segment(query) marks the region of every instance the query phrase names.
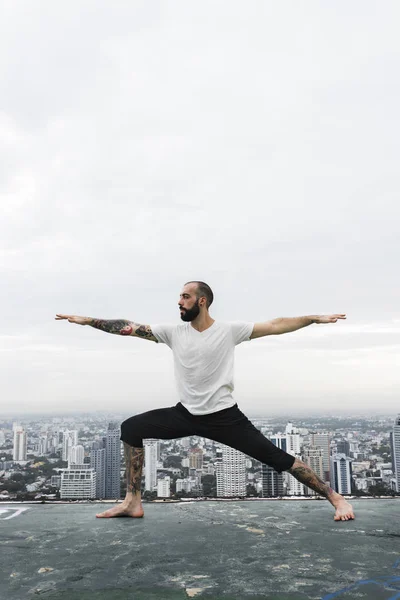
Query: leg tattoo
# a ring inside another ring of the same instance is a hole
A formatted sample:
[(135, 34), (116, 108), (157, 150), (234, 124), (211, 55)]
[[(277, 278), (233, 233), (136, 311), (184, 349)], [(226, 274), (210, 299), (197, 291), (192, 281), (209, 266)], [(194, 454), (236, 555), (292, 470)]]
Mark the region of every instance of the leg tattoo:
[(346, 521), (355, 518), (352, 506), (345, 498), (336, 492), (320, 479), (313, 470), (300, 460), (296, 458), (293, 466), (287, 471), (299, 481), (327, 499), (336, 509), (334, 517), (334, 521)]
[(319, 478), (313, 470), (304, 463), (297, 459), (293, 465), (288, 471), (292, 475), (299, 481), (319, 494), (323, 496), (328, 499), (332, 498), (335, 493), (330, 487)]
[(126, 470), (127, 492), (134, 494), (141, 491), (141, 480), (144, 455), (144, 448), (137, 448), (130, 446), (124, 442), (124, 451)]

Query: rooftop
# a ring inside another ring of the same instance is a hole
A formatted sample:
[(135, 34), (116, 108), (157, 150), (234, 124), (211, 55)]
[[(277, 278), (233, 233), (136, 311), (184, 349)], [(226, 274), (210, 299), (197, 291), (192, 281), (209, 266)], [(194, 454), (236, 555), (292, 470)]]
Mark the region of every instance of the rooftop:
[(209, 502), (145, 504), (145, 518), (140, 520), (122, 519), (96, 519), (95, 514), (104, 507), (98, 504), (48, 504), (42, 505), (0, 504), (0, 540), (2, 547), (0, 582), (0, 597), (15, 600), (38, 597), (49, 600), (184, 600), (188, 598), (222, 600), (335, 600), (389, 600), (400, 599), (400, 498), (387, 500), (357, 500), (353, 502), (357, 516), (356, 521), (334, 523), (330, 505), (325, 501), (261, 501)]

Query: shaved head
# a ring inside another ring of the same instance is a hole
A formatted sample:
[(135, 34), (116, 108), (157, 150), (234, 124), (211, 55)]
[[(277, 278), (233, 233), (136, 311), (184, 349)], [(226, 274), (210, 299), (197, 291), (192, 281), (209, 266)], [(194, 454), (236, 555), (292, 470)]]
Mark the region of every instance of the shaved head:
[(199, 300), (200, 297), (205, 297), (206, 299), (206, 304), (207, 310), (211, 304), (212, 304), (214, 296), (212, 291), (209, 285), (204, 282), (200, 281), (190, 281), (185, 283), (185, 285), (192, 284), (196, 284), (197, 286), (196, 292), (196, 296)]

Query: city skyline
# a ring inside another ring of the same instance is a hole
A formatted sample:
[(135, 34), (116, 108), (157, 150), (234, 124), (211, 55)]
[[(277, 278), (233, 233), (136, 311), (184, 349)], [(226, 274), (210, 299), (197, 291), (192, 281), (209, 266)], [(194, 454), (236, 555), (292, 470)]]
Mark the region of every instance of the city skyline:
[[(87, 421), (52, 419), (30, 422), (24, 427), (17, 423), (5, 425), (0, 422), (0, 499), (7, 499), (92, 500), (118, 499), (124, 493), (125, 485), (122, 466), (122, 445), (114, 423), (93, 417)], [(400, 415), (395, 418), (379, 418), (371, 423), (368, 419), (339, 421), (323, 420), (317, 425), (305, 420), (297, 422), (282, 420), (274, 425), (266, 419), (254, 420), (253, 424), (277, 446), (308, 464), (324, 482), (340, 493), (348, 495), (392, 495), (399, 492), (398, 448)], [(310, 489), (302, 485), (287, 472), (279, 474), (265, 464), (225, 445), (200, 436), (191, 436), (172, 440), (144, 439), (144, 467), (141, 485), (144, 499), (194, 497), (308, 497), (316, 495)], [(20, 452), (20, 435), (24, 437), (24, 453)]]

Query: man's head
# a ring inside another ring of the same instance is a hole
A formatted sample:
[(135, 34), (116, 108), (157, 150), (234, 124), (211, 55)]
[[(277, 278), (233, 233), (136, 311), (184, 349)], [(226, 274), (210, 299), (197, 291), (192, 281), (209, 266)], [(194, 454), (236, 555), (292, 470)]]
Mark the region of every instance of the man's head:
[(209, 307), (213, 301), (213, 293), (210, 287), (206, 283), (199, 281), (190, 281), (185, 284), (180, 295), (179, 303), (178, 303), (181, 313), (181, 319), (184, 321), (193, 321), (200, 313), (202, 311), (208, 312)]

